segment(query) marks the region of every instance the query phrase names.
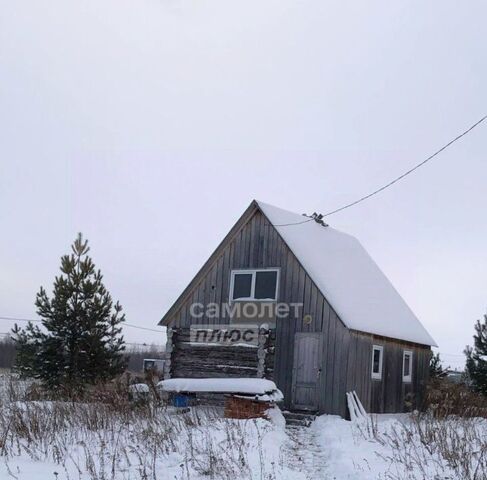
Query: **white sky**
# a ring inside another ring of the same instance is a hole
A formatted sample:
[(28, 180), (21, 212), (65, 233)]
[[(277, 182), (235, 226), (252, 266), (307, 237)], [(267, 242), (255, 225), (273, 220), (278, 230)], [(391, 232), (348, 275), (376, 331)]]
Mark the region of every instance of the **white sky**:
[[(61, 257), (80, 230), (90, 239), (93, 258), (104, 274), (107, 287), (126, 309), (127, 321), (152, 328), (253, 197), (298, 212), (328, 211), (383, 184), (421, 160), (487, 112), (485, 28), (487, 5), (484, 1), (376, 2), (173, 0), (0, 1), (0, 316), (34, 316), (33, 300), (40, 284), (50, 288)], [(442, 352), (459, 356), (473, 335), (473, 323), (487, 308), (486, 189), (487, 125), (482, 126), (413, 176), (372, 200), (328, 219), (333, 226), (358, 237), (436, 339)], [(162, 335), (126, 328), (126, 339), (135, 342), (162, 342)], [(462, 357), (443, 356), (452, 365), (464, 363)], [(0, 332), (6, 332), (12, 324), (1, 320)]]

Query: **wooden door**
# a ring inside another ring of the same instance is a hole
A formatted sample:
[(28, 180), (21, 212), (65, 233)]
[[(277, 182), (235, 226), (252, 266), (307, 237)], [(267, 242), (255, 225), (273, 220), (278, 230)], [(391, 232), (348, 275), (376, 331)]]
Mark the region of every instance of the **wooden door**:
[(292, 389), (293, 396), (292, 401), (292, 405), (294, 409), (315, 411), (318, 410), (318, 388), (321, 371), (321, 334), (317, 333), (295, 333)]

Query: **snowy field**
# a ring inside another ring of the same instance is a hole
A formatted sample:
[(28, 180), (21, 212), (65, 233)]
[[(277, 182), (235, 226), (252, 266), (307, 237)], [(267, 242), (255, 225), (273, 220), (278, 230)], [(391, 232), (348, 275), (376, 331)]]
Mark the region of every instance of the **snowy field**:
[(15, 400), (15, 395), (21, 395), (25, 385), (15, 383), (14, 391), (4, 380), (0, 408), (0, 478), (24, 480), (45, 479), (61, 480), (74, 479), (98, 480), (119, 479), (183, 480), (190, 479), (257, 479), (262, 480), (339, 479), (487, 479), (487, 421), (478, 419), (437, 420), (427, 417), (379, 415), (359, 426), (335, 416), (320, 416), (309, 429), (304, 427), (286, 429), (280, 412), (273, 413), (271, 422), (260, 420), (229, 420), (221, 418), (218, 411), (198, 408), (187, 414), (177, 414), (170, 410), (148, 407), (134, 408), (124, 403), (104, 404), (87, 404), (59, 402), (28, 402)]

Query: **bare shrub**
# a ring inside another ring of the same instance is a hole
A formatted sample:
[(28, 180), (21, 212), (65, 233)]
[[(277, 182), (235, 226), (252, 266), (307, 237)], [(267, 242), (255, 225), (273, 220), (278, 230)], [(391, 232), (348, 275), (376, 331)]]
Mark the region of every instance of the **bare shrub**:
[(425, 410), (429, 411), (435, 416), (441, 418), (446, 418), (452, 415), (467, 417), (480, 417), (487, 418), (487, 399), (485, 396), (475, 393), (470, 390), (463, 384), (456, 384), (440, 378), (432, 380), (427, 388), (425, 399)]
[(431, 414), (413, 414), (409, 422), (396, 424), (382, 435), (382, 440), (390, 449), (391, 453), (385, 457), (392, 467), (386, 477), (394, 480), (413, 479), (437, 479), (482, 480), (487, 478), (487, 439), (485, 435), (485, 420), (477, 418), (456, 417), (440, 418)]

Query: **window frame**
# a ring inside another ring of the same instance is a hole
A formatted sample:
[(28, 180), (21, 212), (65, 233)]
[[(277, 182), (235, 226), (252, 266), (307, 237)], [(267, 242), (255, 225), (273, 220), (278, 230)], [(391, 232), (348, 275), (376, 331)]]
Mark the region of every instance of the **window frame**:
[[(277, 302), (279, 292), (280, 274), (280, 268), (272, 267), (273, 268), (241, 269), (237, 269), (231, 270), (230, 277), (229, 300), (230, 303), (237, 302)], [(255, 289), (257, 273), (260, 272), (270, 272), (272, 271), (276, 272), (276, 280), (275, 299), (255, 299)], [(251, 287), (251, 296), (235, 299), (233, 297), (234, 291), (235, 275), (239, 274), (252, 274)]]
[[(373, 345), (372, 348), (371, 370), (371, 378), (375, 380), (382, 380), (383, 367), (384, 347), (381, 345)], [(375, 351), (379, 351), (380, 352), (379, 361), (379, 372), (374, 372), (374, 355)]]
[[(412, 378), (413, 356), (413, 351), (411, 350), (403, 350), (402, 374), (402, 379), (403, 383), (410, 383), (412, 382)], [(405, 363), (406, 355), (409, 355), (409, 375), (405, 375)]]

